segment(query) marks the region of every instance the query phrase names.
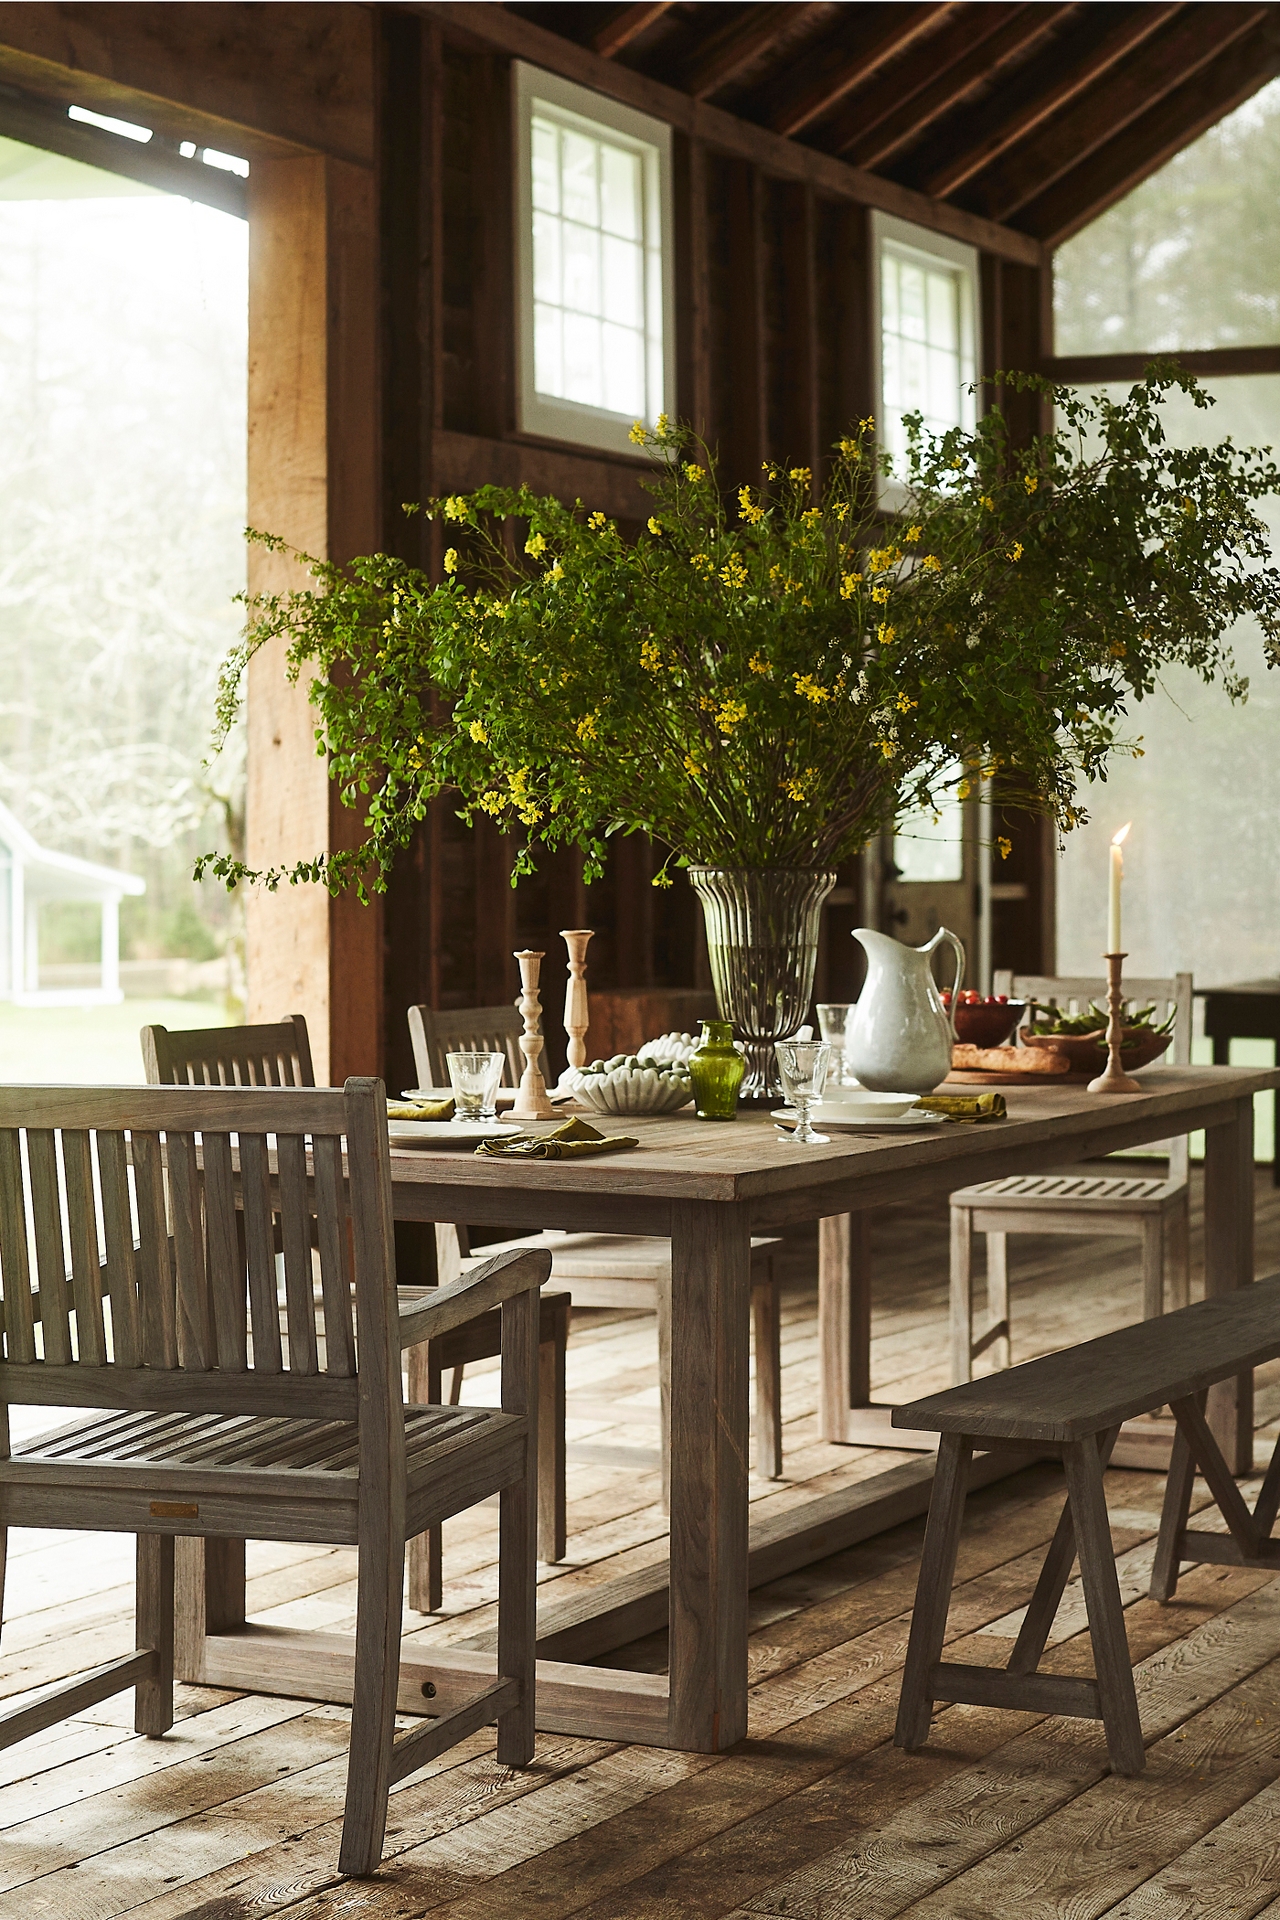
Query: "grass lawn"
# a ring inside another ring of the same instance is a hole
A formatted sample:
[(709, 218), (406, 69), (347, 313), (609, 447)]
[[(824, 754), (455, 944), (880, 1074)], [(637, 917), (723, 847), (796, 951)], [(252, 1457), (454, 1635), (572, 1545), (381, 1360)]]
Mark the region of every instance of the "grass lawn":
[(144, 1081), (138, 1031), (143, 1025), (162, 1024), (173, 1030), (227, 1025), (227, 1016), (221, 1002), (129, 999), (115, 1006), (23, 1008), (0, 1002), (0, 1082), (28, 1084), (71, 1084), (126, 1085)]

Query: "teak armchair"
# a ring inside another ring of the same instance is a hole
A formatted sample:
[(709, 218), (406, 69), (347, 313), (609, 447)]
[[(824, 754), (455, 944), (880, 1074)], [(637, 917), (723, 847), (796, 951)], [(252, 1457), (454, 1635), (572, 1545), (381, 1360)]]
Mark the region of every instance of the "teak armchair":
[[(0, 1088), (0, 1270), (5, 1350), (0, 1367), (0, 1539), (9, 1525), (133, 1532), (137, 1537), (137, 1649), (0, 1714), (0, 1747), (131, 1686), (138, 1731), (161, 1736), (172, 1724), (175, 1536), (351, 1544), (359, 1550), (353, 1710), (340, 1869), (370, 1873), (380, 1860), (389, 1788), (464, 1736), (497, 1719), (499, 1760), (521, 1766), (533, 1756), (538, 1291), (551, 1263), (539, 1250), (500, 1255), (456, 1284), (401, 1308), (396, 1297), (387, 1121), (382, 1081), (351, 1078), (343, 1090)], [(500, 1495), (498, 1675), (452, 1712), (396, 1735), (405, 1539), (496, 1492)], [(502, 1411), (403, 1404), (401, 1349), (447, 1332), (497, 1306), (502, 1307)], [(9, 1452), (9, 1403), (96, 1409)], [(276, 1223), (284, 1251), (286, 1326), (281, 1336), (275, 1264)]]

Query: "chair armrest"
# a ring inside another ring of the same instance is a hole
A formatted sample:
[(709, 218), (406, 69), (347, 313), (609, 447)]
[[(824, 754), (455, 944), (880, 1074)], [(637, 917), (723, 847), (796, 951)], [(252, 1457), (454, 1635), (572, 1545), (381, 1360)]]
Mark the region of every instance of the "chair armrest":
[(540, 1288), (550, 1276), (552, 1262), (550, 1253), (540, 1248), (507, 1251), (487, 1261), (452, 1284), (401, 1303), (399, 1322), (401, 1350), (439, 1336), (474, 1319), (513, 1296)]

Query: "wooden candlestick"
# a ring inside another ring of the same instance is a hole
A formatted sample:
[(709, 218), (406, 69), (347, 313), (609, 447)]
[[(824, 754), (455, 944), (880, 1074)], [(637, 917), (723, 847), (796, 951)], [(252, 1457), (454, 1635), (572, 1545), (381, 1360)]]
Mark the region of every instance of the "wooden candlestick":
[(1121, 1050), (1123, 1031), (1122, 963), (1126, 955), (1122, 953), (1105, 954), (1108, 976), (1108, 1024), (1106, 1034), (1108, 1053), (1107, 1065), (1103, 1073), (1088, 1084), (1088, 1092), (1105, 1094), (1142, 1092), (1140, 1084), (1124, 1072), (1121, 1063)]
[(589, 1023), (586, 981), (586, 950), (593, 933), (590, 929), (560, 930), (568, 950), (569, 979), (567, 985), (564, 1016), (565, 1031), (568, 1037), (567, 1060), (570, 1067), (579, 1068), (585, 1066), (587, 1060), (585, 1037)]
[(544, 953), (525, 950), (514, 953), (520, 968), (522, 990), (516, 1004), (524, 1020), (524, 1030), (518, 1041), (526, 1062), (511, 1112), (515, 1119), (537, 1119), (554, 1118), (557, 1112), (549, 1100), (540, 1064), (544, 1043), (541, 1025), (541, 1003), (539, 989), (540, 968)]

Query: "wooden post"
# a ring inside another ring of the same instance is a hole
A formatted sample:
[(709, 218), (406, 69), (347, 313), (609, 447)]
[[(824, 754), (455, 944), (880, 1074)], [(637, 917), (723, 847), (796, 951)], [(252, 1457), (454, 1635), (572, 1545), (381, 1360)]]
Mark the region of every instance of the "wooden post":
[[(1253, 1105), (1251, 1097), (1238, 1101), (1233, 1122), (1205, 1130), (1204, 1194), (1205, 1292), (1207, 1298), (1251, 1284), (1254, 1279), (1253, 1209)], [(1206, 1412), (1207, 1422), (1234, 1475), (1252, 1472), (1253, 1428), (1253, 1378), (1249, 1372), (1210, 1388)]]
[[(344, 557), (375, 550), (380, 540), (377, 374), (378, 268), (375, 186), (373, 169), (317, 155), (254, 161), (250, 182), (248, 513), (250, 523), (317, 557)], [(274, 894), (253, 888), (247, 902), (249, 1020), (267, 1020), (295, 1006), (307, 1015), (318, 1081), (324, 1084), (378, 1069), (381, 1051), (381, 927), (379, 910), (313, 887), (284, 887)], [(303, 687), (287, 683), (283, 642), (272, 642), (257, 655), (248, 672), (247, 855), (253, 865), (279, 864), (354, 844), (362, 832), (359, 816), (342, 808), (314, 746), (315, 715)], [(305, 584), (305, 573), (286, 557), (253, 547), (249, 559), (250, 592), (278, 591)]]

